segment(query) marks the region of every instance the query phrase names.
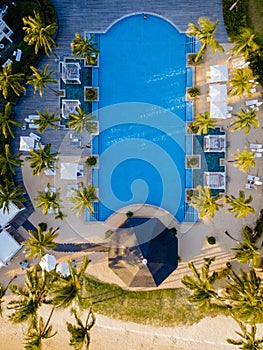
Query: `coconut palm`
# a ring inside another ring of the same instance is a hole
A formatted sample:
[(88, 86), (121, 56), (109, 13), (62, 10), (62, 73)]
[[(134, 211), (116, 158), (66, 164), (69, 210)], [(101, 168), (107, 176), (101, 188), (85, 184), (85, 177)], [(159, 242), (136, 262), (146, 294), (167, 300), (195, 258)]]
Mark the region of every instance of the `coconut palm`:
[(77, 133), (83, 134), (82, 133), (87, 130), (90, 134), (96, 132), (96, 124), (95, 122), (91, 122), (95, 117), (86, 114), (80, 107), (76, 107), (76, 113), (70, 113), (69, 115), (69, 119), (68, 123), (69, 127), (75, 131)]
[(263, 337), (256, 339), (257, 328), (255, 324), (251, 325), (248, 325), (238, 320), (235, 321), (239, 324), (241, 331), (242, 332), (238, 332), (236, 331), (234, 332), (242, 338), (239, 340), (230, 339), (230, 338), (226, 339), (229, 344), (235, 345), (239, 346), (239, 349), (248, 350), (262, 350), (263, 348)]
[(216, 29), (219, 23), (219, 21), (214, 22), (214, 23), (209, 20), (208, 18), (204, 17), (200, 17), (197, 22), (199, 26), (199, 27), (192, 23), (189, 23), (186, 32), (187, 35), (191, 37), (194, 36), (201, 42), (201, 46), (197, 55), (194, 62), (198, 62), (200, 58), (208, 46), (210, 46), (211, 47), (213, 52), (220, 51), (218, 52), (223, 52), (224, 50), (222, 46), (219, 43), (214, 37)]
[(77, 268), (73, 268), (70, 261), (68, 261), (68, 264), (70, 272), (70, 276), (66, 277), (60, 276), (57, 281), (54, 282), (51, 289), (52, 302), (56, 307), (61, 308), (66, 308), (70, 306), (77, 307), (86, 307), (90, 303), (88, 298), (88, 294), (87, 277), (85, 273), (89, 263), (89, 260), (87, 256), (84, 256), (81, 267), (77, 272)]
[(34, 11), (34, 17), (30, 16), (22, 18), (24, 26), (23, 29), (26, 34), (23, 40), (30, 45), (35, 45), (35, 54), (37, 54), (39, 50), (43, 49), (48, 56), (52, 49), (52, 45), (58, 47), (53, 37), (57, 29), (56, 23), (53, 23), (46, 25), (42, 19), (39, 13)]
[(94, 65), (97, 63), (97, 59), (99, 52), (97, 48), (97, 43), (93, 42), (93, 35), (89, 38), (83, 38), (77, 33), (75, 34), (75, 38), (71, 43), (71, 47), (74, 58), (78, 56), (85, 59), (87, 65)]
[(235, 218), (242, 218), (246, 217), (249, 213), (254, 214), (255, 212), (254, 208), (250, 206), (251, 201), (252, 203), (253, 197), (250, 195), (247, 199), (245, 196), (244, 191), (240, 190), (239, 193), (239, 197), (236, 197), (233, 195), (228, 196), (227, 194), (225, 197), (225, 202), (229, 204), (232, 207), (227, 210), (232, 213), (236, 213)]
[(1, 169), (0, 174), (4, 176), (8, 174), (9, 176), (12, 172), (12, 174), (16, 174), (15, 173), (14, 167), (19, 166), (21, 166), (23, 162), (24, 161), (19, 159), (20, 155), (21, 156), (20, 152), (19, 154), (15, 154), (13, 155), (10, 150), (10, 146), (9, 144), (5, 144), (5, 146), (4, 150), (0, 155), (0, 167)]
[(44, 216), (45, 215), (50, 211), (55, 214), (59, 212), (61, 207), (61, 203), (59, 189), (57, 189), (53, 191), (48, 182), (46, 189), (43, 191), (38, 191), (38, 193), (37, 198), (34, 199), (39, 201), (38, 202), (35, 207), (38, 208), (42, 208), (42, 212)]
[(52, 77), (53, 71), (48, 72), (48, 63), (46, 66), (41, 69), (38, 69), (32, 66), (30, 66), (30, 70), (31, 69), (33, 73), (28, 79), (26, 83), (27, 84), (32, 84), (34, 87), (34, 95), (39, 89), (39, 95), (42, 96), (43, 94), (43, 89), (48, 87), (51, 90), (56, 93), (56, 91), (51, 88), (46, 84), (49, 83), (57, 83), (57, 80), (53, 79)]
[(32, 161), (30, 163), (30, 167), (33, 168), (33, 174), (35, 175), (39, 175), (43, 169), (54, 169), (58, 153), (58, 152), (51, 153), (51, 144), (48, 144), (43, 147), (40, 143), (39, 148), (39, 150), (35, 150), (31, 149), (29, 152), (30, 156), (26, 157), (26, 160)]
[(34, 119), (34, 124), (39, 126), (38, 127), (37, 130), (41, 133), (43, 133), (48, 126), (55, 129), (55, 130), (59, 130), (58, 129), (57, 123), (61, 121), (61, 118), (56, 118), (56, 112), (49, 114), (49, 109), (48, 111), (47, 107), (43, 113), (38, 111), (37, 112), (39, 116), (39, 119), (35, 120)]
[(72, 211), (77, 210), (77, 216), (79, 216), (83, 214), (87, 207), (91, 214), (95, 211), (93, 207), (92, 202), (96, 201), (99, 199), (96, 194), (96, 188), (94, 185), (90, 185), (86, 188), (83, 182), (81, 182), (80, 185), (80, 189), (74, 190), (72, 191), (72, 195), (69, 199), (75, 206), (71, 208)]
[(93, 326), (94, 326), (95, 322), (96, 321), (95, 316), (92, 311), (92, 307), (90, 307), (88, 314), (84, 323), (83, 324), (75, 309), (72, 309), (72, 312), (76, 321), (77, 325), (76, 326), (71, 324), (72, 323), (67, 322), (67, 329), (71, 336), (69, 343), (69, 345), (74, 347), (75, 350), (79, 350), (83, 349), (84, 346), (86, 350), (88, 350), (90, 342), (90, 331)]
[(46, 255), (46, 250), (53, 249), (57, 248), (57, 243), (53, 242), (58, 236), (59, 234), (56, 229), (55, 231), (51, 226), (47, 231), (47, 227), (44, 231), (43, 229), (43, 225), (38, 225), (37, 230), (37, 232), (30, 230), (28, 230), (29, 236), (31, 237), (27, 238), (24, 242), (21, 243), (25, 246), (24, 253), (26, 253), (26, 258), (32, 258), (30, 257), (37, 258), (39, 255), (40, 259), (45, 253)]
[(13, 114), (10, 103), (9, 101), (5, 106), (5, 108), (3, 112), (0, 112), (0, 128), (5, 138), (9, 138), (7, 137), (10, 136), (14, 138), (14, 134), (12, 129), (14, 126), (21, 127), (23, 126), (23, 124), (14, 120), (13, 118)]
[(192, 126), (198, 131), (194, 132), (197, 134), (207, 134), (209, 131), (209, 129), (215, 129), (215, 126), (216, 120), (211, 118), (209, 112), (205, 112), (204, 114), (199, 113), (196, 117), (196, 119), (192, 122)]
[(233, 53), (233, 54), (237, 56), (241, 54), (243, 54), (245, 58), (246, 59), (247, 59), (250, 53), (259, 50), (259, 46), (255, 41), (256, 34), (253, 29), (252, 29), (248, 27), (246, 28), (242, 28), (242, 29), (233, 39), (235, 46), (229, 51)]
[(243, 130), (244, 128), (244, 134), (248, 134), (252, 125), (255, 129), (259, 127), (259, 122), (257, 116), (257, 110), (252, 108), (248, 108), (247, 111), (242, 108), (241, 107), (240, 112), (232, 115), (237, 117), (237, 119), (229, 124), (232, 126), (230, 130), (232, 131), (239, 130)]
[(7, 179), (5, 179), (0, 185), (0, 209), (2, 209), (3, 213), (7, 212), (8, 214), (10, 210), (10, 205), (11, 203), (15, 205), (19, 208), (21, 207), (21, 203), (25, 202), (26, 198), (22, 197), (25, 192), (26, 191), (19, 186), (15, 186), (13, 182)]
[(27, 90), (21, 84), (23, 81), (24, 77), (24, 73), (16, 73), (12, 74), (12, 61), (10, 64), (6, 64), (0, 72), (0, 90), (5, 100), (12, 90), (17, 96), (19, 96), (21, 92), (25, 92)]
[(231, 87), (231, 92), (230, 90), (229, 96), (237, 96), (241, 95), (245, 93), (250, 97), (251, 95), (251, 89), (252, 89), (254, 85), (253, 78), (253, 74), (252, 70), (248, 67), (241, 69), (235, 69), (233, 73), (233, 78), (227, 83), (229, 83)]
[(189, 200), (189, 205), (194, 207), (199, 210), (199, 218), (202, 218), (206, 216), (209, 217), (213, 218), (215, 214), (215, 212), (219, 210), (219, 208), (223, 206), (223, 204), (219, 204), (218, 201), (222, 198), (221, 194), (218, 194), (212, 198), (211, 191), (208, 187), (203, 187), (199, 185), (196, 189), (197, 189), (198, 193), (194, 193), (190, 201)]
[(230, 162), (234, 162), (234, 166), (237, 167), (239, 167), (240, 170), (244, 172), (248, 172), (250, 166), (251, 167), (255, 167), (254, 154), (254, 153), (245, 148), (243, 151), (237, 150), (238, 153), (236, 154), (232, 154), (236, 159), (233, 161), (227, 161)]
[(4, 288), (3, 284), (1, 282), (0, 285), (0, 317), (2, 317), (3, 316), (2, 305), (4, 301), (3, 302), (3, 297), (4, 297), (7, 290), (8, 290), (9, 286), (13, 281), (13, 280), (17, 278), (17, 275), (14, 275), (9, 281), (6, 287)]

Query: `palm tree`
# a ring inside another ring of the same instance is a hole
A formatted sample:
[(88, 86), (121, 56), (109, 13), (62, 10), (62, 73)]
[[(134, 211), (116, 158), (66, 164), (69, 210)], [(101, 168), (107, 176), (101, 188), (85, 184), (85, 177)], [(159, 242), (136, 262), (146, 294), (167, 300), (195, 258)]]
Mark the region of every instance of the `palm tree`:
[(199, 210), (199, 218), (202, 218), (206, 216), (213, 218), (215, 214), (215, 212), (219, 210), (219, 208), (223, 206), (223, 204), (219, 204), (218, 202), (221, 198), (221, 194), (218, 194), (212, 198), (211, 191), (208, 187), (203, 187), (199, 185), (196, 189), (197, 189), (198, 193), (196, 194), (194, 193), (189, 203), (189, 205), (194, 207)]
[(58, 237), (59, 233), (55, 229), (54, 231), (52, 227), (47, 230), (43, 230), (43, 226), (42, 225), (38, 225), (37, 230), (37, 232), (30, 230), (28, 230), (30, 237), (25, 240), (25, 241), (21, 243), (25, 246), (24, 253), (26, 253), (26, 257), (29, 258), (34, 257), (32, 258), (37, 258), (38, 256), (42, 257), (46, 252), (46, 250), (53, 249), (57, 248), (57, 244), (53, 241)]
[(21, 203), (25, 202), (26, 198), (22, 197), (22, 196), (25, 192), (26, 191), (19, 186), (14, 186), (13, 182), (7, 179), (5, 179), (0, 185), (0, 209), (2, 209), (4, 214), (5, 212), (9, 213), (10, 209), (10, 205), (11, 203), (15, 205), (19, 208), (21, 207)]
[(0, 112), (0, 128), (5, 138), (8, 138), (9, 135), (14, 138), (14, 134), (12, 129), (14, 126), (21, 127), (23, 126), (23, 124), (14, 120), (12, 117), (13, 117), (13, 114), (10, 103), (9, 101), (5, 106), (5, 108), (3, 112)]
[(39, 119), (35, 120), (34, 119), (34, 124), (39, 126), (37, 130), (41, 133), (43, 133), (45, 129), (49, 126), (52, 128), (55, 128), (53, 129), (58, 130), (58, 127), (56, 123), (57, 123), (61, 121), (61, 118), (56, 118), (56, 112), (49, 114), (49, 110), (46, 108), (44, 112), (42, 113), (38, 111), (37, 112), (39, 116)]
[(39, 94), (42, 98), (43, 93), (43, 89), (48, 87), (51, 90), (56, 93), (56, 91), (51, 88), (46, 84), (49, 83), (57, 83), (57, 80), (53, 79), (52, 77), (53, 71), (48, 72), (48, 63), (46, 66), (42, 68), (42, 70), (36, 68), (32, 66), (30, 66), (30, 70), (31, 69), (33, 73), (28, 79), (26, 84), (32, 84), (34, 87), (34, 95), (39, 89)]
[(4, 152), (0, 154), (0, 166), (1, 170), (0, 173), (3, 177), (4, 176), (8, 174), (10, 175), (10, 173), (15, 174), (15, 172), (14, 167), (19, 166), (21, 166), (23, 162), (24, 161), (19, 159), (19, 158), (21, 155), (22, 154), (17, 154), (13, 155), (10, 150), (10, 146), (9, 144), (5, 144)]
[(85, 308), (89, 302), (88, 295), (87, 277), (85, 273), (89, 263), (89, 259), (86, 255), (83, 259), (81, 267), (78, 272), (76, 268), (73, 268), (70, 261), (68, 261), (68, 265), (70, 270), (70, 276), (66, 277), (60, 276), (57, 281), (54, 282), (51, 289), (52, 301), (53, 305), (59, 308), (66, 308), (72, 305), (74, 307), (78, 306)]
[(233, 161), (227, 161), (230, 162), (234, 162), (234, 166), (237, 167), (239, 167), (241, 171), (246, 172), (247, 172), (250, 166), (255, 168), (254, 153), (245, 148), (243, 151), (237, 150), (238, 153), (236, 154), (232, 154), (236, 159)]
[(80, 185), (81, 188), (77, 190), (72, 190), (72, 195), (69, 199), (75, 206), (71, 208), (72, 211), (77, 210), (77, 216), (79, 216), (83, 214), (87, 207), (91, 214), (95, 211), (93, 207), (92, 202), (96, 201), (99, 199), (96, 194), (96, 188), (94, 185), (90, 185), (86, 188), (83, 182), (81, 182)]
[(209, 129), (215, 129), (215, 126), (216, 120), (211, 118), (209, 112), (205, 112), (204, 114), (199, 113), (196, 118), (192, 124), (193, 127), (197, 129), (197, 132), (194, 133), (198, 134), (207, 134), (209, 131)]
[(9, 281), (6, 287), (4, 288), (3, 284), (1, 282), (0, 285), (0, 317), (4, 316), (3, 315), (2, 306), (3, 301), (3, 297), (5, 296), (6, 291), (7, 291), (9, 286), (12, 282), (13, 280), (17, 278), (17, 275), (14, 275)]
[(223, 52), (224, 50), (223, 48), (214, 37), (216, 29), (219, 23), (219, 21), (214, 22), (214, 23), (209, 20), (208, 18), (204, 17), (200, 17), (197, 22), (199, 26), (199, 27), (192, 23), (189, 23), (186, 32), (187, 35), (191, 37), (194, 36), (201, 42), (201, 46), (197, 55), (194, 62), (198, 62), (200, 58), (208, 46), (210, 46), (211, 47), (213, 52), (220, 51), (218, 52)]
[(256, 33), (251, 28), (247, 27), (248, 28), (242, 28), (241, 32), (238, 33), (233, 39), (235, 46), (229, 51), (233, 53), (233, 54), (237, 56), (241, 54), (243, 54), (245, 58), (246, 59), (247, 59), (250, 53), (259, 50), (259, 46), (255, 41)]
[(88, 130), (89, 133), (94, 133), (96, 130), (96, 124), (95, 122), (91, 122), (95, 117), (86, 114), (80, 107), (76, 107), (76, 112), (78, 113), (70, 113), (69, 115), (69, 119), (68, 123), (69, 127), (75, 131), (77, 133), (83, 134), (83, 131)]
[(239, 130), (243, 130), (244, 128), (244, 135), (248, 134), (252, 125), (255, 129), (259, 127), (259, 122), (257, 116), (257, 110), (252, 108), (248, 108), (246, 112), (242, 107), (239, 113), (234, 114), (232, 114), (238, 118), (230, 124), (232, 126), (231, 131)]
[(78, 56), (81, 58), (85, 58), (86, 64), (89, 65), (94, 65), (97, 63), (97, 59), (99, 52), (100, 51), (96, 48), (97, 44), (97, 43), (92, 42), (93, 40), (93, 35), (89, 38), (83, 38), (77, 33), (75, 34), (75, 38), (71, 43), (71, 47), (74, 58)]
[(0, 73), (0, 91), (1, 91), (4, 98), (5, 99), (6, 99), (10, 92), (11, 91), (13, 91), (18, 97), (20, 94), (20, 92), (24, 92), (26, 91), (25, 87), (22, 86), (21, 83), (22, 82), (24, 77), (24, 73), (18, 73), (12, 74), (12, 62), (9, 64), (5, 65)]
[(75, 350), (80, 350), (84, 347), (88, 350), (90, 342), (90, 331), (93, 326), (94, 326), (95, 322), (96, 321), (95, 316), (92, 311), (92, 307), (90, 307), (87, 317), (84, 323), (83, 324), (75, 309), (72, 309), (72, 312), (75, 318), (77, 325), (77, 326), (71, 324), (71, 323), (67, 322), (67, 328), (68, 332), (72, 335), (69, 342), (70, 346), (73, 346)]
[(35, 175), (39, 175), (43, 169), (54, 169), (58, 153), (58, 152), (51, 153), (51, 144), (48, 144), (43, 147), (40, 143), (39, 148), (39, 150), (30, 150), (30, 156), (26, 157), (26, 161), (27, 160), (31, 161), (30, 166), (33, 170), (33, 174)]
[(239, 349), (248, 350), (262, 350), (263, 348), (263, 337), (256, 339), (256, 336), (257, 328), (255, 324), (251, 325), (248, 325), (236, 319), (237, 324), (238, 323), (242, 333), (236, 331), (234, 332), (242, 338), (239, 340), (229, 339), (228, 337), (227, 342), (230, 344), (240, 346)]
[(45, 215), (50, 211), (55, 214), (59, 212), (61, 207), (61, 203), (59, 189), (54, 190), (53, 192), (52, 190), (49, 183), (48, 182), (46, 189), (43, 191), (38, 191), (38, 193), (37, 198), (34, 199), (39, 201), (38, 202), (35, 207), (38, 208), (42, 208), (42, 212), (44, 216)]
[(228, 196), (227, 194), (225, 197), (225, 202), (229, 204), (232, 207), (227, 210), (232, 213), (236, 213), (235, 218), (242, 218), (246, 217), (249, 213), (254, 214), (255, 212), (254, 208), (250, 206), (250, 204), (253, 199), (251, 195), (247, 198), (245, 198), (245, 196), (244, 191), (240, 190), (239, 193), (239, 198), (238, 198), (233, 195)]
[(250, 98), (251, 94), (251, 90), (254, 84), (253, 79), (253, 74), (252, 70), (248, 67), (241, 69), (235, 69), (233, 73), (233, 77), (229, 82), (230, 85), (232, 89), (231, 90), (229, 94), (229, 96), (238, 96), (247, 93)]
[(23, 29), (26, 34), (23, 40), (29, 44), (27, 45), (35, 45), (35, 54), (37, 54), (40, 49), (44, 50), (47, 56), (49, 56), (49, 54), (52, 50), (51, 46), (58, 47), (53, 37), (57, 29), (56, 23), (53, 23), (46, 25), (42, 19), (39, 13), (34, 11), (34, 17), (30, 16), (22, 18), (24, 26)]

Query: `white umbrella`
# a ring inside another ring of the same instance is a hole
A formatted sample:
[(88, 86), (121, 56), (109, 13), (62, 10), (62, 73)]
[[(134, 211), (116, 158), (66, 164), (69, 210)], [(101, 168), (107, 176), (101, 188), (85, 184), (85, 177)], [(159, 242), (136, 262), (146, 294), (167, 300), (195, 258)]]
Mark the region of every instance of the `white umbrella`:
[(210, 66), (211, 82), (224, 82), (228, 81), (228, 69), (227, 65), (213, 65), (215, 66)]
[(221, 119), (225, 119), (227, 114), (227, 106), (226, 102), (221, 101), (217, 102), (215, 101), (211, 101), (210, 104), (210, 117), (213, 118)]
[(56, 268), (56, 272), (60, 273), (61, 275), (66, 277), (70, 275), (70, 272), (69, 267), (67, 262), (61, 262), (57, 264)]
[(29, 150), (34, 148), (35, 140), (34, 138), (27, 136), (20, 136), (20, 146), (19, 150), (22, 151), (29, 151)]
[(209, 87), (209, 94), (211, 98), (211, 101), (227, 101), (227, 89), (226, 84), (210, 84)]
[(45, 270), (49, 272), (55, 269), (56, 265), (56, 260), (55, 256), (48, 254), (47, 254), (42, 257), (40, 262), (39, 265), (41, 266), (42, 270)]
[(61, 179), (72, 180), (76, 180), (77, 178), (78, 164), (76, 163), (61, 163), (61, 170), (60, 177)]

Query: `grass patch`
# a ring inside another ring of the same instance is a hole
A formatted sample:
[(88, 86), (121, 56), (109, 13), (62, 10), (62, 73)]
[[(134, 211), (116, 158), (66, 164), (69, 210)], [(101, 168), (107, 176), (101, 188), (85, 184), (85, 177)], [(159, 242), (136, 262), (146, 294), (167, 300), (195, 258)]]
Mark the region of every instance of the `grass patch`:
[(169, 327), (189, 325), (199, 322), (203, 318), (207, 316), (214, 317), (218, 315), (218, 311), (214, 310), (204, 312), (195, 308), (186, 301), (187, 291), (182, 288), (132, 292), (124, 290), (115, 285), (101, 282), (90, 276), (88, 278), (88, 284), (90, 292), (90, 301), (94, 303), (94, 311), (103, 315), (120, 320), (161, 327)]

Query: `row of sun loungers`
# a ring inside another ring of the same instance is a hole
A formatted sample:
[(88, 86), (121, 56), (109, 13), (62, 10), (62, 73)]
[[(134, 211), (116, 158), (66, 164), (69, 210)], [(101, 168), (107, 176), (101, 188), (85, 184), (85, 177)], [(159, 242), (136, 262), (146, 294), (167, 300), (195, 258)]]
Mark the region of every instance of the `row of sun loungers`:
[(245, 184), (245, 188), (248, 189), (257, 189), (257, 186), (263, 185), (262, 184), (261, 180), (260, 182), (260, 177), (253, 175), (248, 174), (247, 179), (247, 183)]

